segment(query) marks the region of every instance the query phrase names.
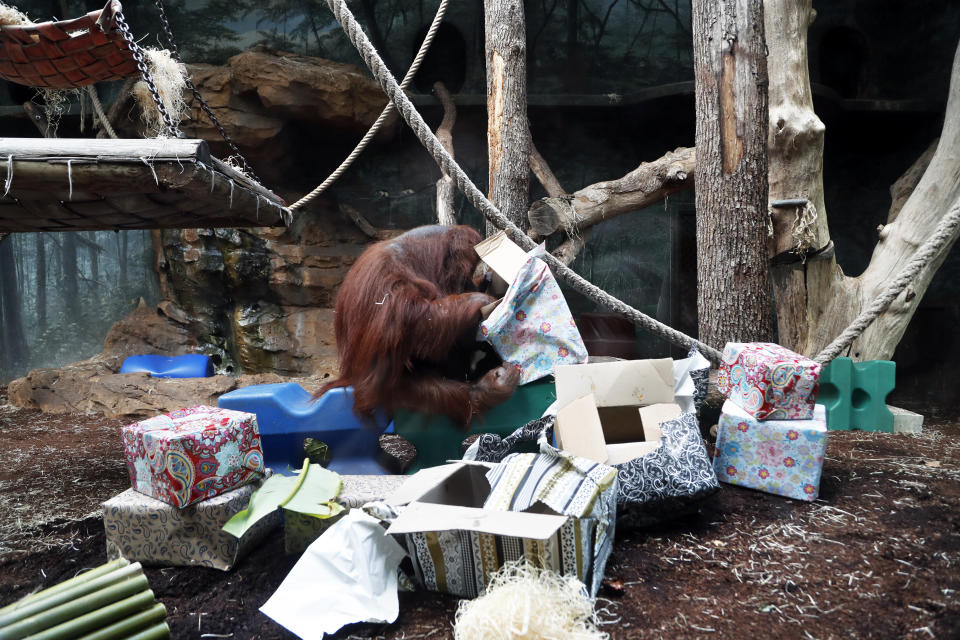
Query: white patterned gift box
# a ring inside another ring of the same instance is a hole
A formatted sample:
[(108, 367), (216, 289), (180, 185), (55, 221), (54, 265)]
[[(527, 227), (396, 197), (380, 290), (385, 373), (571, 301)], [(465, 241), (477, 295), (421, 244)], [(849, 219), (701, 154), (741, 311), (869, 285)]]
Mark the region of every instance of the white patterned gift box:
[(257, 487), (253, 483), (181, 509), (130, 489), (102, 503), (108, 558), (123, 557), (132, 562), (140, 562), (147, 565), (184, 566), (195, 565), (227, 570), (259, 544), (269, 532), (279, 526), (281, 518), (278, 511), (258, 522), (239, 539), (223, 531), (222, 527), (233, 515), (247, 507), (251, 495)]
[(823, 405), (816, 405), (813, 418), (808, 420), (758, 420), (729, 400), (724, 403), (720, 417), (714, 455), (714, 469), (718, 478), (722, 481), (800, 500), (811, 501), (817, 498), (827, 440), (826, 413)]
[(727, 343), (723, 352), (717, 378), (717, 390), (758, 420), (805, 420), (812, 417), (818, 389), (821, 364), (774, 343)]
[(240, 486), (263, 473), (264, 465), (257, 420), (255, 414), (204, 406), (195, 406), (151, 418), (123, 427), (122, 436), (125, 458), (132, 487), (136, 491), (181, 508), (216, 496)]
[(505, 563), (525, 558), (530, 563), (578, 578), (594, 596), (598, 591), (611, 550), (615, 527), (617, 487), (616, 470), (585, 459), (547, 454), (513, 454), (499, 464), (459, 463), (424, 469), (387, 500), (394, 506), (406, 503), (388, 530), (406, 549), (412, 560), (415, 580), (425, 589), (469, 598), (480, 595), (496, 571)]

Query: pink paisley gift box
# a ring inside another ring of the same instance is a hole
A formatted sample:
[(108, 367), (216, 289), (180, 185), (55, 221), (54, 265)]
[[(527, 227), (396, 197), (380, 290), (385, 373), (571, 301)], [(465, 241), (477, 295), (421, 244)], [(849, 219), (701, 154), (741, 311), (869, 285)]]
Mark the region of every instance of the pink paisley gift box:
[(136, 491), (181, 508), (229, 491), (262, 474), (264, 469), (263, 456), (255, 414), (204, 406), (196, 406), (154, 417), (122, 428), (122, 437), (125, 456), (132, 487)]
[(823, 405), (815, 405), (814, 418), (807, 420), (759, 420), (745, 412), (742, 408), (727, 399), (722, 408), (714, 454), (714, 470), (719, 480), (799, 500), (811, 501), (817, 498), (827, 440), (826, 412)]
[(717, 390), (758, 420), (805, 420), (813, 417), (818, 388), (821, 365), (801, 355), (774, 343), (730, 343), (725, 346), (717, 378)]

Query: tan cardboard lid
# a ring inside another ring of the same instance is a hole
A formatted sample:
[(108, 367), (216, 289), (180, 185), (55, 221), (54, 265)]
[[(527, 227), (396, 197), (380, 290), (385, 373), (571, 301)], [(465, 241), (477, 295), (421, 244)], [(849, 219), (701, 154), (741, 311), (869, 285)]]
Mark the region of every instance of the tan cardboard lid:
[(407, 506), (387, 530), (387, 534), (401, 534), (434, 531), (464, 530), (499, 535), (541, 540), (549, 538), (568, 520), (568, 516), (506, 511), (497, 511), (488, 509), (413, 502)]
[(672, 403), (658, 403), (638, 409), (643, 427), (645, 441), (659, 443), (662, 435), (659, 423), (679, 417), (682, 413), (682, 409), (678, 404)]
[(557, 434), (558, 444), (560, 448), (582, 457), (604, 464), (607, 460), (606, 444), (601, 422), (596, 406), (594, 395), (591, 393), (577, 399), (558, 410), (555, 423)]
[(611, 444), (605, 446), (608, 458), (607, 464), (611, 465), (615, 465), (624, 463), (647, 454), (661, 446), (661, 442), (658, 440), (655, 442), (638, 442)]
[(509, 239), (505, 232), (501, 231), (476, 245), (475, 249), (482, 261), (486, 264), (507, 283), (512, 283), (518, 273), (529, 257), (524, 250)]
[(673, 403), (674, 397), (673, 362), (671, 358), (642, 360), (573, 365), (560, 365), (555, 368), (556, 387), (558, 407), (562, 407), (588, 393), (594, 393), (597, 407), (624, 406), (639, 406), (660, 403)]
[(436, 466), (423, 469), (409, 477), (406, 481), (384, 500), (388, 504), (395, 506), (400, 506), (408, 504), (418, 499), (463, 467), (463, 463), (456, 463)]

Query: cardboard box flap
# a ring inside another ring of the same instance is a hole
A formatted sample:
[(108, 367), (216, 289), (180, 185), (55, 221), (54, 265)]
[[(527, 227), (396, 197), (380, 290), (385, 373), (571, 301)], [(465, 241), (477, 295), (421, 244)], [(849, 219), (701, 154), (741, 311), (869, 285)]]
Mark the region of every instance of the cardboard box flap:
[(512, 282), (529, 257), (523, 249), (511, 241), (504, 231), (499, 232), (476, 245), (475, 249), (481, 260), (508, 284)]
[(463, 463), (452, 463), (423, 469), (411, 476), (396, 490), (385, 499), (386, 503), (396, 507), (408, 504), (417, 500), (465, 466)]
[(568, 520), (568, 516), (491, 510), (487, 509), (413, 502), (407, 506), (387, 530), (387, 534), (401, 534), (434, 531), (465, 530), (500, 535), (542, 540), (549, 538)]
[(674, 402), (673, 362), (671, 358), (649, 360), (638, 360), (578, 365), (562, 365), (555, 368), (556, 385), (558, 408), (564, 406), (588, 393), (594, 393), (598, 407), (624, 406), (634, 406)]
[(576, 455), (604, 464), (607, 460), (606, 446), (603, 430), (593, 394), (588, 394), (568, 404), (557, 412), (556, 421), (556, 433), (559, 447)]
[(659, 423), (674, 419), (680, 416), (682, 412), (681, 408), (678, 404), (672, 403), (659, 403), (639, 408), (639, 412), (643, 428), (644, 436), (644, 441), (655, 442), (659, 442), (662, 435)]
[(661, 446), (661, 440), (653, 442), (639, 442), (612, 444), (606, 446), (606, 451), (608, 458), (607, 464), (612, 465), (616, 465), (625, 463), (648, 454), (655, 450)]

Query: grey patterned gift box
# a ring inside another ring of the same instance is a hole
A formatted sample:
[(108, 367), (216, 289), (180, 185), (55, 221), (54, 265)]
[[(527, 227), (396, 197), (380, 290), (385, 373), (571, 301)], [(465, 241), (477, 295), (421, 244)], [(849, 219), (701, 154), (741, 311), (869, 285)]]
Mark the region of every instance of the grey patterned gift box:
[(204, 566), (224, 570), (230, 570), (237, 561), (258, 545), (268, 533), (280, 524), (280, 512), (276, 512), (258, 522), (239, 539), (223, 531), (222, 526), (235, 514), (246, 507), (257, 485), (247, 485), (181, 509), (130, 489), (102, 503), (108, 559), (113, 559), (121, 556), (132, 562), (138, 561), (147, 565)]
[[(395, 491), (408, 477), (401, 475), (342, 475), (342, 488), (335, 501), (347, 508), (361, 508), (365, 503), (381, 500)], [(285, 548), (287, 554), (300, 554), (328, 528), (345, 514), (346, 510), (334, 517), (322, 519), (283, 509)]]

